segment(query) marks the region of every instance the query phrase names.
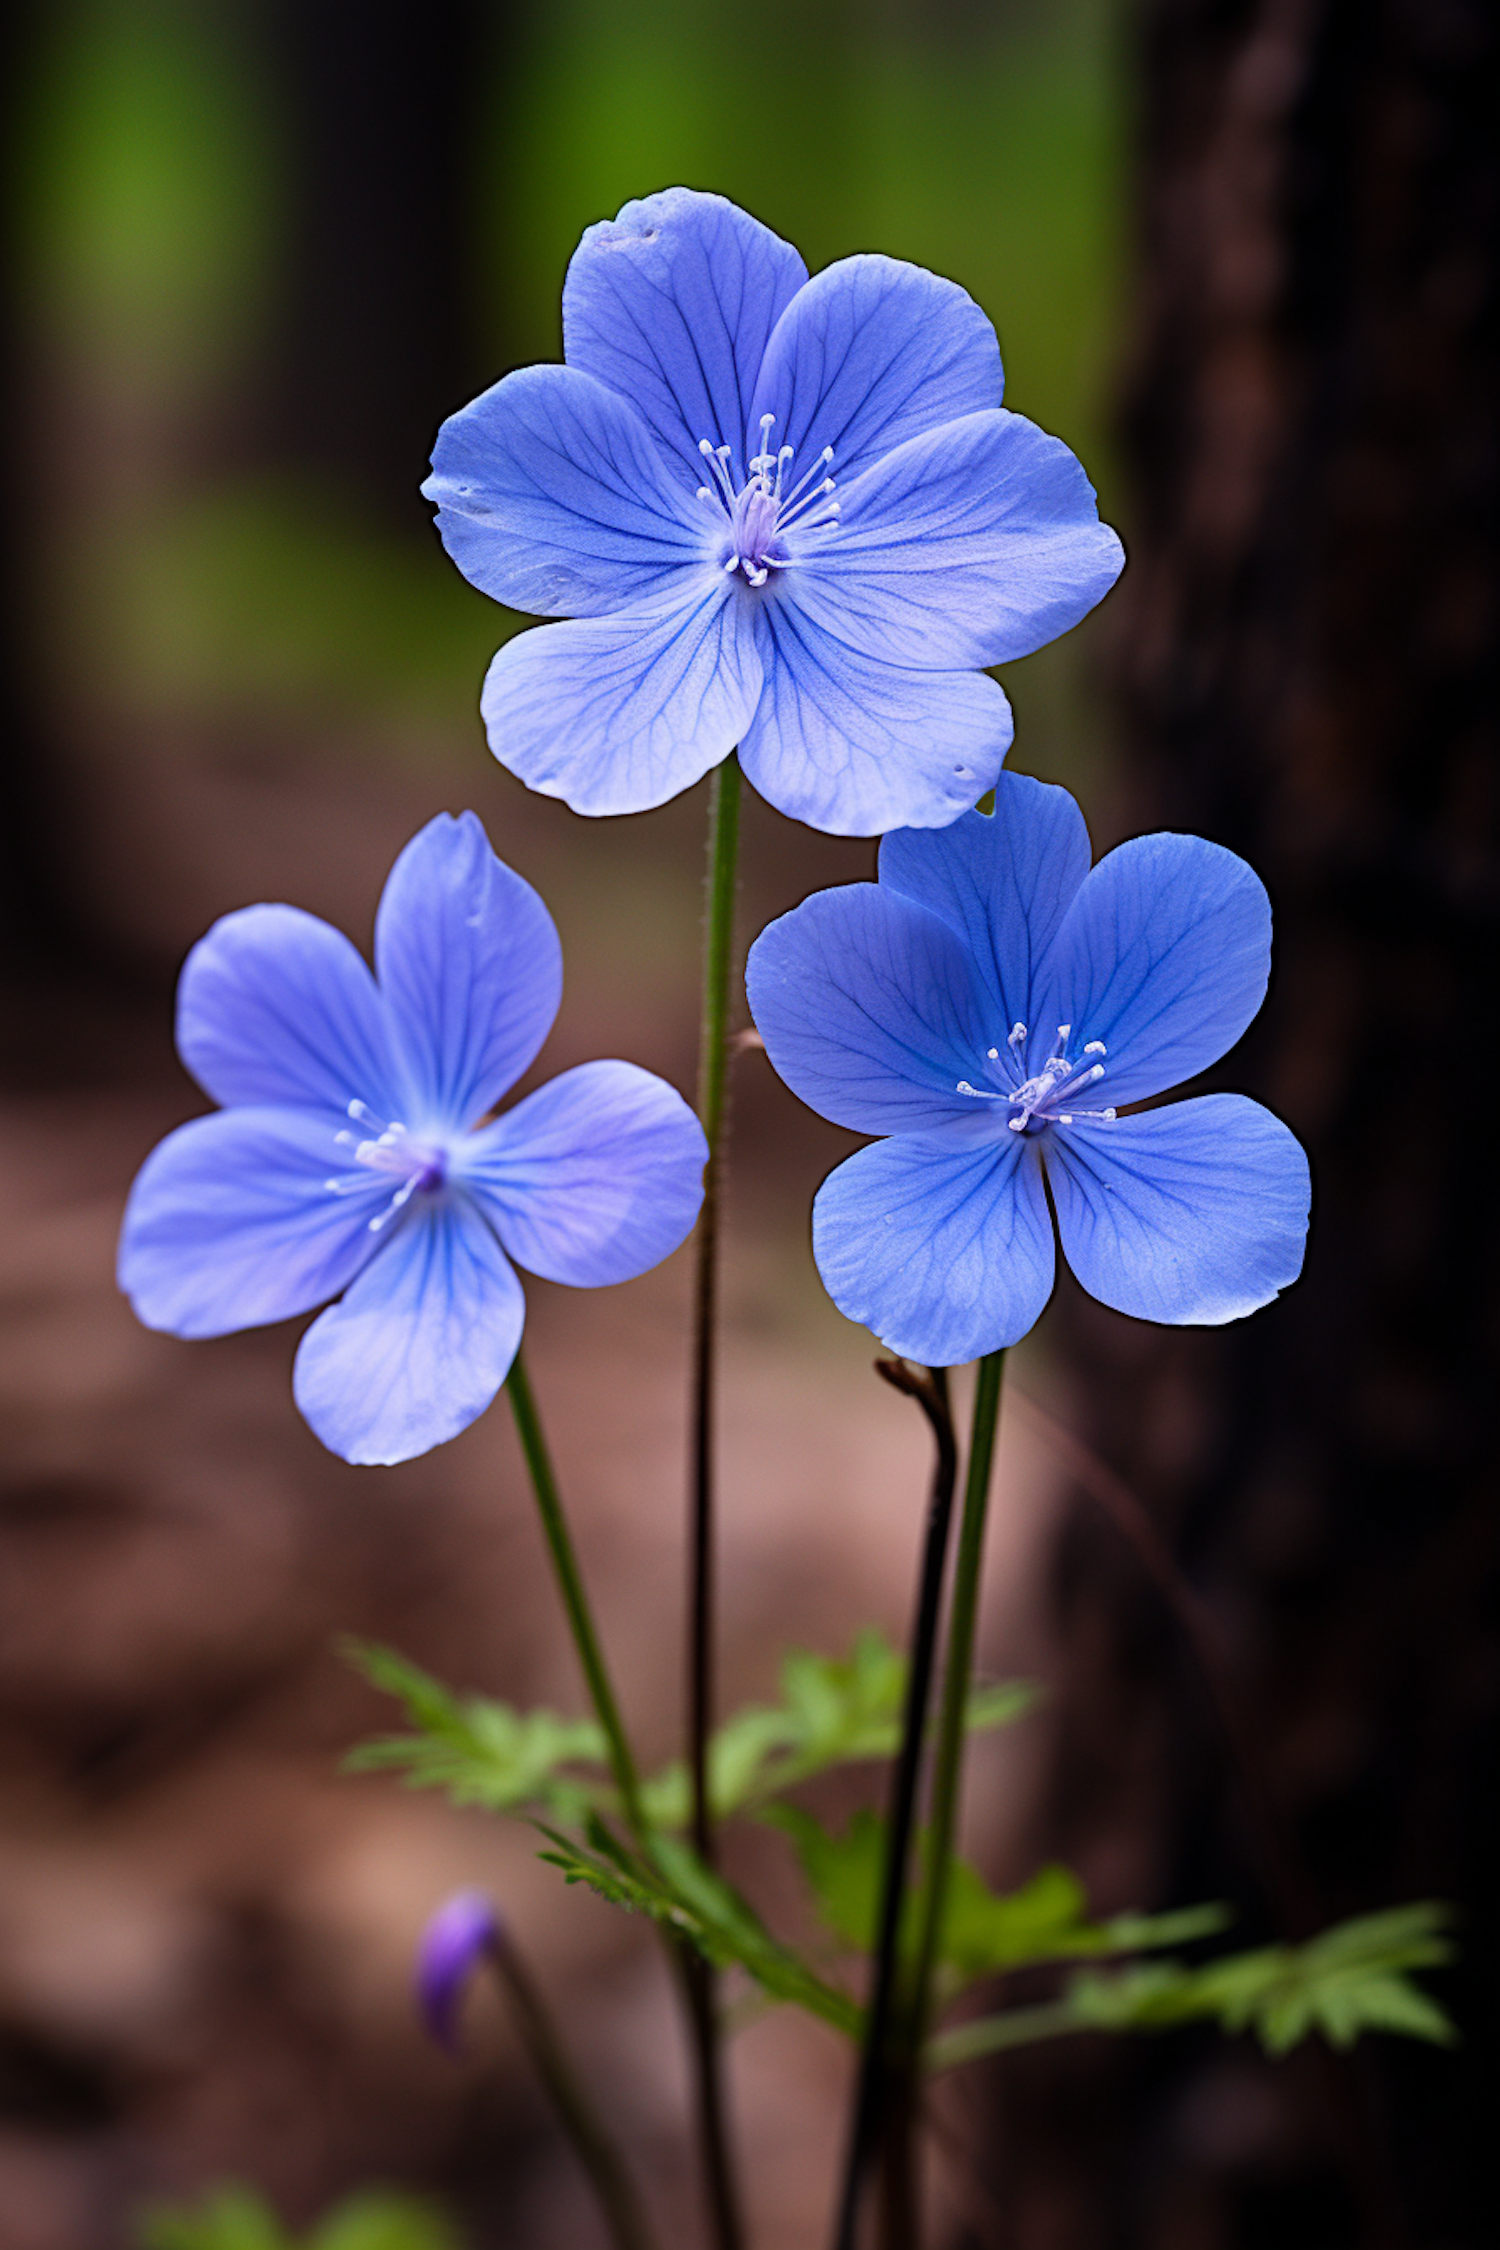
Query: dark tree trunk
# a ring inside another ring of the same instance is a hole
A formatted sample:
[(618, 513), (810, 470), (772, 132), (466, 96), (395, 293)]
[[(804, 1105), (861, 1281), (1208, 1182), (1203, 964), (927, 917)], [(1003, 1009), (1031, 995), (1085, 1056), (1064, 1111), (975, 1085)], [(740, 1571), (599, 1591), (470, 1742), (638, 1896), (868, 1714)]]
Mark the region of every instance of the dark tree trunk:
[[(1484, 1094), (1500, 900), (1495, 751), (1495, 10), (1483, 0), (1155, 0), (1143, 22), (1141, 316), (1124, 423), (1136, 494), (1130, 567), (1117, 599), (1118, 670), (1129, 740), (1130, 826), (1195, 830), (1244, 853), (1268, 882), (1278, 918), (1272, 998), (1215, 1082), (1257, 1094), (1294, 1125), (1313, 1157), (1315, 1217), (1306, 1277), (1281, 1305), (1224, 1332), (1145, 1330), (1071, 1296), (1065, 1320), (1095, 1445), (1146, 1497), (1219, 1623), (1322, 1917), (1329, 1919), (1431, 1895), (1466, 1903), (1462, 1970), (1448, 1985), (1465, 2037), (1456, 2055), (1378, 2039), (1345, 2064), (1308, 2051), (1277, 2073), (1244, 2045), (1184, 2037), (1015, 2065), (1001, 2080), (1017, 2244), (1330, 2249), (1354, 2241), (1474, 2250), (1494, 2238), (1491, 2123), (1496, 2089), (1500, 1542), (1494, 1476), (1495, 1096)], [(1046, 1841), (1099, 1871), (1123, 1868), (1162, 1899), (1236, 1896), (1247, 1943), (1278, 1920), (1187, 1655), (1132, 1556), (1082, 1502), (1057, 1559), (1063, 1633), (1077, 1661), (1066, 1692)]]

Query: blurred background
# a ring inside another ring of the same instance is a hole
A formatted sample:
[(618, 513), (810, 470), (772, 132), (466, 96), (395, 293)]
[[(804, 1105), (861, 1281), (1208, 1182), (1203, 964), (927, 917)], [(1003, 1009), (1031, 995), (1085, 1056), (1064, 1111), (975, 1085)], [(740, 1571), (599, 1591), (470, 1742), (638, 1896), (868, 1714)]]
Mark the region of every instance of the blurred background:
[[(1272, 1003), (1218, 1082), (1270, 1100), (1311, 1145), (1319, 1203), (1307, 1280), (1243, 1330), (1173, 1334), (1133, 1327), (1063, 1289), (1014, 1382), (1134, 1482), (1207, 1606), (1262, 1740), (1301, 1895), (1318, 1921), (1434, 1894), (1466, 1909), (1456, 2055), (1377, 2043), (1340, 2067), (1186, 2033), (1130, 2047), (1085, 2040), (969, 2076), (952, 2114), (975, 2159), (938, 2179), (943, 2242), (1020, 2250), (1338, 2250), (1345, 2244), (1472, 2250), (1491, 2238), (1481, 2125), (1493, 2103), (1497, 1535), (1488, 1395), (1495, 1329), (1485, 1015), (1496, 941), (1493, 12), (1476, 0), (773, 0), (749, 18), (712, 0), (428, 0), (29, 0), (6, 26), (4, 826), (0, 839), (0, 2250), (119, 2250), (144, 2204), (241, 2178), (297, 2226), (371, 2178), (437, 2193), (478, 2250), (584, 2250), (595, 2221), (498, 2011), (479, 2004), (461, 2064), (425, 2048), (408, 2004), (409, 1958), (426, 1913), (461, 1882), (492, 1886), (577, 2037), (601, 2099), (646, 2156), (670, 2243), (697, 2239), (671, 1999), (643, 1933), (539, 1869), (527, 1835), (336, 1769), (341, 1750), (389, 1719), (336, 1653), (344, 1631), (388, 1640), (459, 1687), (581, 1707), (504, 1414), (401, 1471), (351, 1471), (323, 1453), (291, 1410), (286, 1329), (192, 1347), (139, 1331), (112, 1289), (113, 1236), (131, 1174), (159, 1134), (202, 1104), (171, 1053), (171, 985), (187, 945), (222, 911), (289, 898), (367, 940), (384, 869), (432, 811), (472, 806), (559, 920), (569, 987), (543, 1070), (619, 1052), (691, 1085), (703, 801), (600, 827), (520, 790), (484, 750), (477, 687), (507, 618), (445, 562), (416, 491), (437, 422), (512, 365), (558, 356), (561, 272), (583, 225), (675, 180), (728, 193), (823, 262), (876, 247), (959, 278), (997, 321), (1012, 404), (1075, 446), (1132, 553), (1122, 586), (1078, 633), (1008, 673), (1019, 767), (1075, 789), (1101, 848), (1140, 826), (1190, 827), (1245, 852), (1268, 878), (1280, 921)], [(1019, 1410), (1003, 1438), (982, 1658), (1047, 1685), (1043, 1709), (974, 1760), (968, 1843), (997, 1883), (1069, 1857), (1102, 1913), (1232, 1897), (1246, 1943), (1286, 1923), (1173, 1616), (1042, 1425)], [(805, 1241), (810, 1192), (845, 1147), (747, 1057), (739, 1066), (727, 1286), (725, 1695), (765, 1696), (788, 1641), (839, 1650), (864, 1621), (902, 1630), (926, 1469), (920, 1428), (820, 1292)], [(531, 1353), (611, 1645), (649, 1759), (677, 1742), (686, 1271), (681, 1258), (624, 1291), (531, 1290)], [(793, 2250), (822, 2239), (845, 2060), (821, 2031), (772, 2016), (735, 2054), (758, 2243)], [(749, 809), (741, 936), (812, 888), (869, 874), (872, 855)], [(736, 1872), (784, 1910), (783, 1862), (753, 1838)]]

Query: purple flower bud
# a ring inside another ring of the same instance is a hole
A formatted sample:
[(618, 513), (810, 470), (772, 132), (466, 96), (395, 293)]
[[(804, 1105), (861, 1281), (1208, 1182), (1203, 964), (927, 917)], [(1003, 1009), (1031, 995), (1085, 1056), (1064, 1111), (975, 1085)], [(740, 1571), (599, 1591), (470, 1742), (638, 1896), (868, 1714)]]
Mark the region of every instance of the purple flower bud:
[(459, 2050), (457, 2011), (470, 1974), (486, 1952), (497, 1944), (501, 1927), (495, 1906), (483, 1892), (465, 1889), (447, 1900), (428, 1921), (418, 1948), (415, 1982), (416, 1997), (425, 2025), (435, 2041), (451, 2054)]

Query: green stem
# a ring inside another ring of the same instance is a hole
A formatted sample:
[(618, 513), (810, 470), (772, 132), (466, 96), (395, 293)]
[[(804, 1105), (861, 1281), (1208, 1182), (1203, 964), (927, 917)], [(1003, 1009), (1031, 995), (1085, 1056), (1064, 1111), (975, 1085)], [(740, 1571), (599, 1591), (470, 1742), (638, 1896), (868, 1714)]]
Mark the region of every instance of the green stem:
[[(714, 1826), (707, 1765), (714, 1715), (715, 1629), (715, 1396), (719, 1237), (726, 1129), (731, 980), (741, 776), (733, 754), (714, 771), (710, 796), (698, 1078), (698, 1113), (709, 1148), (697, 1236), (693, 1310), (689, 1562), (688, 1751), (693, 1846), (706, 1866), (714, 1864)], [(684, 1969), (695, 2061), (700, 2135), (708, 2196), (719, 2250), (741, 2250), (744, 2233), (727, 2129), (715, 1977), (709, 1965), (694, 1955)]]
[(949, 1625), (948, 1647), (935, 1749), (927, 1880), (907, 2030), (907, 2048), (914, 2066), (926, 2038), (932, 1988), (954, 1842), (972, 1669), (984, 1536), (1000, 1405), (1004, 1350), (986, 1356), (979, 1363)]
[(518, 1352), (505, 1384), (563, 1601), (596, 1716), (606, 1739), (609, 1762), (627, 1822), (637, 1838), (644, 1840), (647, 1826), (641, 1801), (639, 1774), (623, 1725), (563, 1510), (547, 1445), (523, 1361)]
[[(844, 2175), (834, 2231), (835, 2250), (854, 2250), (861, 2206), (876, 2156), (890, 2157), (911, 2106), (905, 2048), (891, 2035), (902, 2028), (900, 1938), (907, 1897), (907, 1875), (929, 1706), (957, 1470), (957, 1452), (949, 1402), (947, 1368), (934, 1368), (919, 1378), (902, 1361), (876, 1362), (876, 1371), (920, 1403), (934, 1435), (936, 1451), (913, 1622), (901, 1740), (893, 1770), (870, 1997), (865, 2019)], [(905, 2146), (896, 2150), (895, 2175), (886, 2173), (902, 2209), (897, 2242), (916, 2225), (905, 2191), (911, 2171), (899, 2161)]]
[(1100, 2028), (1083, 2021), (1065, 1999), (1007, 2011), (960, 2026), (929, 2043), (923, 2058), (924, 2071), (930, 2076), (993, 2054), (1048, 2039)]
[(541, 1994), (503, 1923), (491, 1938), (490, 1952), (504, 1986), (521, 2039), (556, 2109), (560, 2121), (594, 2189), (609, 2234), (617, 2250), (657, 2250), (656, 2239), (617, 2144), (599, 2118), (575, 2070)]

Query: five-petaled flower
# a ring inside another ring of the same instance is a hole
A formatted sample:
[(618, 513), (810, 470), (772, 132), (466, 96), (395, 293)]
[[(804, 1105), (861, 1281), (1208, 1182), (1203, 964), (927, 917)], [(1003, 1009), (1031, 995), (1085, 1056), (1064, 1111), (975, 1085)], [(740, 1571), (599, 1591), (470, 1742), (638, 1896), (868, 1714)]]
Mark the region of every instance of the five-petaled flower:
[(818, 828), (850, 835), (947, 824), (992, 787), (1012, 738), (1008, 702), (982, 668), (1024, 656), (1071, 628), (1111, 587), (1124, 558), (1078, 461), (1062, 443), (1001, 406), (1002, 370), (993, 326), (962, 288), (913, 265), (870, 254), (843, 259), (812, 278), (794, 248), (721, 197), (675, 188), (632, 203), (584, 233), (562, 293), (565, 363), (517, 370), (443, 425), (427, 485), (449, 554), (479, 589), (514, 608), (569, 621), (512, 638), (492, 662), (482, 702), (492, 750), (523, 781), (587, 814), (626, 814), (665, 802), (739, 747), (746, 776), (774, 806)]
[(1264, 1306), (1301, 1271), (1309, 1207), (1308, 1161), (1293, 1134), (1257, 1102), (1222, 1092), (1124, 1116), (1120, 1112), (1201, 1073), (1235, 1043), (1262, 1004), (1270, 966), (1270, 905), (1261, 882), (1235, 854), (1189, 835), (1146, 835), (1119, 847), (1092, 868), (1083, 817), (1065, 790), (1005, 774), (992, 818), (974, 811), (944, 831), (894, 833), (881, 846), (878, 882), (820, 892), (770, 926), (752, 948), (747, 976), (753, 1014), (775, 1068), (802, 1100), (837, 1124), (885, 1137), (838, 1165), (816, 1197), (812, 1237), (820, 1273), (837, 1306), (905, 1356), (954, 1365), (1019, 1340), (1043, 1310), (1055, 1278), (1051, 1200), (1067, 1261), (1088, 1291), (1119, 1311), (1163, 1323), (1221, 1324)]
[(698, 1122), (673, 1088), (627, 1061), (599, 1061), (568, 1070), (487, 1125), (480, 1122), (533, 1061), (558, 1011), (562, 971), (558, 934), (538, 894), (494, 855), (476, 815), (437, 816), (402, 851), (385, 886), (375, 927), (376, 980), (351, 942), (319, 918), (287, 905), (257, 905), (222, 918), (188, 956), (178, 990), (177, 1043), (185, 1064), (221, 1109), (178, 1128), (148, 1158), (131, 1190), (120, 1243), (119, 1283), (147, 1325), (196, 1339), (281, 1320), (339, 1297), (304, 1334), (295, 1360), (296, 1403), (324, 1444), (351, 1461), (382, 1464), (410, 1458), (456, 1435), (487, 1407), (509, 1370), (521, 1339), (525, 1300), (510, 1260), (545, 1278), (587, 1287), (626, 1280), (654, 1266), (682, 1241), (697, 1217), (706, 1147)]

